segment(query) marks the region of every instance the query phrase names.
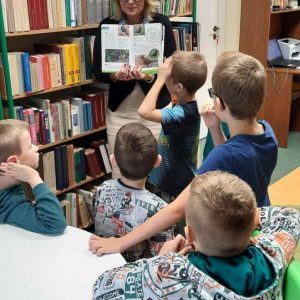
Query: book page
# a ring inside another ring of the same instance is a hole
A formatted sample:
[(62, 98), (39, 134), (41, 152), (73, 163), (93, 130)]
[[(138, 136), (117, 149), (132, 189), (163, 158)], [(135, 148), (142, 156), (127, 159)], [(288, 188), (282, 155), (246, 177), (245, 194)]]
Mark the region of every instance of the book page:
[(163, 54), (164, 36), (163, 25), (159, 23), (149, 23), (147, 24), (141, 24), (133, 25), (134, 28), (133, 33), (134, 33), (133, 42), (134, 64), (138, 64), (143, 63), (142, 73), (157, 73), (158, 67), (162, 65), (163, 61)]
[(130, 58), (132, 49), (131, 47), (133, 34), (133, 26), (125, 25), (115, 25), (117, 24), (109, 25), (104, 25), (104, 23), (101, 27), (102, 33), (102, 67), (102, 72), (107, 73), (113, 73), (119, 71), (123, 64), (128, 63), (133, 67), (133, 63)]

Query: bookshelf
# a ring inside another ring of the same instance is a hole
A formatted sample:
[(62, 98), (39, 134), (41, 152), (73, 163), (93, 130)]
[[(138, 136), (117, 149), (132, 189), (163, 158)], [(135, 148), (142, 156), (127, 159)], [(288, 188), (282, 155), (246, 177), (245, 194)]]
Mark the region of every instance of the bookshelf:
[[(269, 122), (272, 127), (277, 138), (279, 147), (287, 148), (289, 129), (300, 131), (300, 126), (294, 127), (293, 118), (300, 118), (300, 104), (299, 99), (295, 99), (292, 104), (292, 88), (294, 76), (300, 75), (300, 69), (274, 68), (275, 74), (278, 81), (278, 89), (276, 82), (274, 86), (274, 76), (271, 71), (267, 66), (268, 42), (270, 38), (294, 38), (300, 40), (300, 8), (277, 11), (271, 11), (270, 1), (252, 0), (253, 1), (242, 0), (241, 7), (240, 41), (239, 50), (256, 58), (266, 67), (267, 73), (267, 92), (266, 98), (258, 114), (258, 119), (264, 119)], [(298, 107), (298, 113), (294, 114), (295, 106)]]
[(91, 131), (85, 132), (71, 137), (66, 139), (57, 141), (49, 144), (43, 145), (39, 145), (38, 148), (39, 151), (42, 150), (52, 147), (56, 146), (63, 143), (67, 143), (72, 140), (80, 138), (86, 136), (91, 135), (98, 132), (102, 131), (106, 129), (106, 126), (102, 126), (102, 127), (95, 129)]
[(53, 193), (55, 193), (55, 195), (57, 195), (61, 194), (78, 187), (89, 182), (99, 178), (107, 174), (103, 173), (101, 173), (101, 174), (95, 177), (91, 177), (87, 175), (86, 178), (86, 180), (84, 180), (77, 184), (69, 186), (69, 187), (63, 190), (57, 190)]

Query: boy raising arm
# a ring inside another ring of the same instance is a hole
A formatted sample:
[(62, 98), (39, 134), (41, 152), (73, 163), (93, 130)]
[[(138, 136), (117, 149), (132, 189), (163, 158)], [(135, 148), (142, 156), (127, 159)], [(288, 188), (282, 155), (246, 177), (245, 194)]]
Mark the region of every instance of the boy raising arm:
[[(67, 225), (67, 223), (62, 211), (59, 201), (53, 192), (51, 192), (47, 186), (42, 180), (36, 170), (39, 162), (38, 147), (32, 144), (29, 129), (29, 125), (23, 121), (9, 119), (0, 121), (0, 184), (0, 223), (13, 224), (29, 231), (46, 234), (59, 234), (63, 232)], [(20, 181), (28, 182), (31, 186), (35, 197), (36, 206), (33, 205), (31, 200), (26, 198), (23, 190)]]
[[(264, 100), (266, 91), (266, 74), (264, 68), (259, 61), (248, 55), (241, 54), (218, 62), (212, 76), (213, 87), (209, 94), (214, 98), (214, 107), (209, 110), (200, 112), (206, 115), (203, 119), (211, 130), (215, 145), (220, 144), (212, 150), (197, 172), (199, 175), (209, 171), (221, 170), (236, 175), (248, 183), (254, 192), (259, 207), (270, 205), (267, 189), (270, 181), (271, 175), (276, 165), (278, 148), (277, 141), (271, 126), (265, 121), (256, 121), (256, 116)], [(107, 253), (123, 251), (128, 245), (133, 244), (169, 226), (184, 217), (186, 200), (191, 186), (187, 187), (174, 202), (153, 217), (131, 234), (124, 237), (117, 243), (113, 240), (90, 240), (90, 248), (98, 255)], [(220, 120), (228, 124), (231, 138), (226, 141), (220, 127)]]

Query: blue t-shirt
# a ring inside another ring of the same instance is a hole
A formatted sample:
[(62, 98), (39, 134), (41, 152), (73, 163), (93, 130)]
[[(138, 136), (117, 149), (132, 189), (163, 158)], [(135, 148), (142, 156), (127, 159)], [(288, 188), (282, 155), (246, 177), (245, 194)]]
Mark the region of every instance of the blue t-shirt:
[(255, 135), (237, 135), (229, 139), (222, 145), (220, 145), (212, 150), (196, 173), (202, 174), (208, 171), (212, 171), (219, 170), (228, 172), (237, 176), (249, 184), (253, 191), (256, 197), (258, 207), (266, 206), (270, 206), (270, 202), (267, 190), (269, 185), (272, 173), (277, 163), (278, 145), (275, 135), (270, 125), (265, 120), (261, 120), (257, 122), (263, 125), (265, 131), (263, 134)]
[(162, 109), (162, 128), (158, 143), (158, 152), (162, 157), (162, 161), (159, 167), (153, 169), (150, 175), (149, 182), (163, 191), (169, 193), (177, 194), (183, 191), (190, 183), (196, 175), (196, 171), (195, 162), (197, 158), (197, 152), (199, 139), (200, 121), (200, 116), (198, 112), (198, 106), (196, 101), (192, 101), (182, 105), (177, 105), (170, 109)]

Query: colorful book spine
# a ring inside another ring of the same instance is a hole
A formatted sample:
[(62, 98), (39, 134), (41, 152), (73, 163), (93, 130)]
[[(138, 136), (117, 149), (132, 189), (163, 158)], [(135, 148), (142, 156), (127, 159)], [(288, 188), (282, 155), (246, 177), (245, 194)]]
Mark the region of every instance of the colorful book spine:
[(46, 144), (49, 144), (51, 142), (50, 139), (50, 129), (49, 120), (49, 116), (47, 112), (45, 112), (44, 115), (45, 126), (46, 140)]
[(45, 88), (45, 84), (43, 70), (43, 61), (42, 57), (33, 55), (30, 55), (29, 58), (30, 61), (34, 63), (37, 63), (38, 76), (38, 80), (39, 90), (44, 90)]
[(76, 83), (80, 83), (81, 81), (81, 75), (80, 64), (80, 60), (79, 45), (75, 43), (73, 43), (72, 45), (71, 43), (72, 51), (73, 66), (74, 74), (74, 82)]
[(61, 146), (62, 163), (63, 167), (63, 182), (64, 188), (68, 188), (69, 186), (68, 166), (68, 160), (67, 147), (68, 146), (65, 145)]
[(64, 44), (62, 46), (64, 53), (65, 72), (66, 76), (66, 84), (70, 84), (70, 85), (75, 83), (74, 76), (73, 57), (72, 50), (72, 46), (69, 44)]
[(83, 118), (84, 128), (84, 132), (88, 131), (88, 122), (87, 107), (87, 102), (86, 104), (84, 100), (82, 103), (83, 113)]
[(63, 171), (62, 158), (61, 147), (55, 147), (54, 150), (55, 160), (55, 164), (56, 182), (56, 189), (58, 190), (62, 190), (64, 189), (63, 176)]
[(31, 79), (30, 70), (29, 57), (29, 53), (21, 53), (22, 62), (24, 78), (24, 85), (25, 93), (27, 94), (32, 93), (32, 88)]
[(66, 25), (67, 27), (71, 27), (71, 11), (70, 2), (72, 1), (68, 0), (65, 0), (65, 4), (66, 20)]

